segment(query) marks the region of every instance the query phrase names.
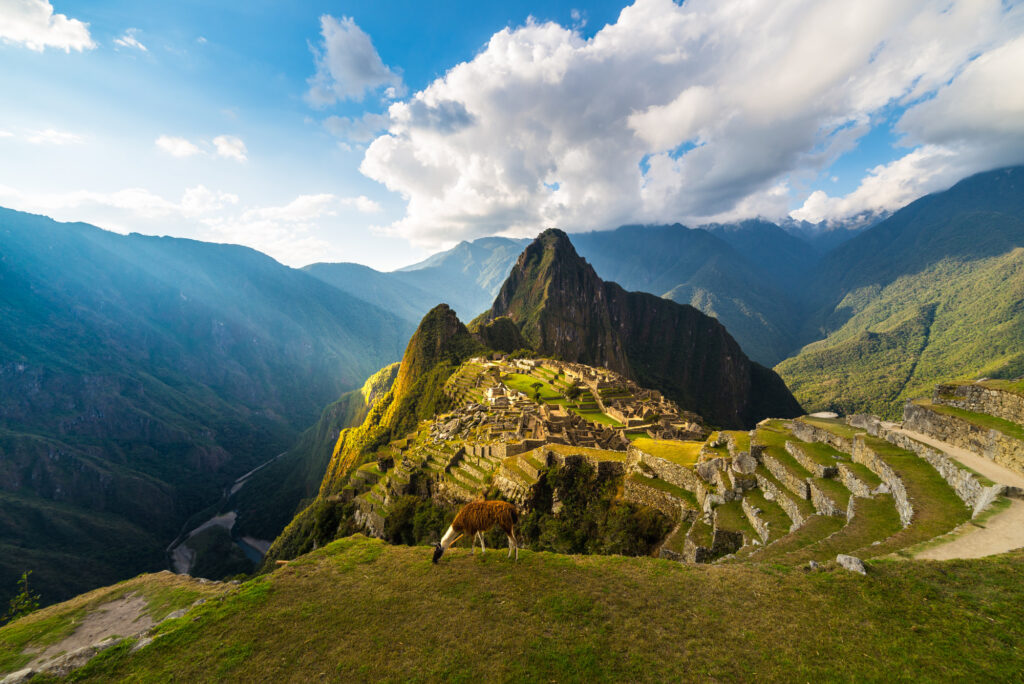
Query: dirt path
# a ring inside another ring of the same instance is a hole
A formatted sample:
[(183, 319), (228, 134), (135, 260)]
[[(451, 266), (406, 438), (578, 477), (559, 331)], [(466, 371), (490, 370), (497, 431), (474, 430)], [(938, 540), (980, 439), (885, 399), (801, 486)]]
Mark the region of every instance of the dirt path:
[[(982, 523), (966, 522), (953, 532), (949, 541), (930, 547), (914, 556), (919, 559), (937, 560), (979, 558), (1024, 547), (1024, 501), (1010, 498), (1010, 505), (1007, 509), (993, 515)], [(944, 452), (964, 465), (996, 483), (1024, 488), (1024, 476), (997, 464), (983, 456), (920, 433), (888, 425), (891, 429)]]
[(154, 625), (154, 621), (146, 614), (147, 602), (143, 596), (131, 594), (100, 606), (86, 616), (72, 634), (59, 642), (49, 646), (25, 667), (37, 669), (54, 658), (77, 649), (95, 644), (110, 636), (128, 637), (144, 632)]
[(946, 453), (966, 466), (997, 483), (1024, 488), (1024, 476), (997, 464), (982, 456), (923, 434), (898, 427), (896, 430), (916, 440), (929, 445)]
[(1011, 498), (1009, 508), (992, 516), (980, 526), (973, 522), (966, 523), (958, 529), (964, 532), (947, 542), (927, 549), (916, 555), (916, 559), (938, 560), (978, 558), (1005, 552), (1024, 547), (1024, 501)]

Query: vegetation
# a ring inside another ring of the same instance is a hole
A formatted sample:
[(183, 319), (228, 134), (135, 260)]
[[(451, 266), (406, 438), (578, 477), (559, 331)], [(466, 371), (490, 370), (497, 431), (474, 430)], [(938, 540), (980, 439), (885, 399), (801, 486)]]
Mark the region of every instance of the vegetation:
[(25, 571), (22, 575), (18, 583), (18, 588), (16, 593), (9, 603), (7, 611), (0, 619), (0, 624), (4, 624), (18, 619), (33, 612), (39, 608), (40, 595), (29, 588), (29, 577), (32, 571)]
[(927, 400), (918, 400), (916, 403), (926, 406), (933, 411), (958, 418), (966, 422), (987, 430), (995, 430), (1013, 439), (1024, 440), (1024, 426), (998, 417), (966, 410), (955, 407), (937, 404)]
[(692, 442), (673, 440), (654, 440), (647, 437), (639, 437), (632, 440), (632, 444), (641, 450), (654, 456), (670, 461), (679, 465), (690, 466), (696, 464), (703, 442)]

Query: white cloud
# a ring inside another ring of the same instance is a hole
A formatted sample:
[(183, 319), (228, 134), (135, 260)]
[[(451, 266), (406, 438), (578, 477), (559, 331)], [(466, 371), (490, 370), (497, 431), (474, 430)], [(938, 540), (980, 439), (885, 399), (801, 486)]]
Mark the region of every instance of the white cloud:
[(14, 134), (8, 131), (4, 130), (0, 130), (0, 138), (5, 138), (14, 137)]
[[(232, 159), (242, 162), (247, 161), (247, 149), (244, 141), (235, 136), (227, 135), (219, 135), (210, 142), (206, 141), (201, 141), (210, 154), (214, 154), (223, 158)], [(207, 154), (202, 147), (184, 137), (161, 135), (156, 139), (155, 143), (159, 148), (175, 157), (183, 158), (203, 154)]]
[(201, 153), (201, 149), (196, 145), (185, 138), (165, 135), (161, 135), (155, 140), (155, 144), (161, 149), (175, 157), (183, 158), (192, 156)]
[[(605, 228), (636, 221), (692, 221), (762, 212), (781, 218), (793, 201), (792, 193), (854, 146), (890, 108), (917, 102), (952, 122), (952, 113), (940, 111), (943, 89), (969, 76), (976, 64), (1022, 34), (1024, 8), (991, 0), (781, 0), (756, 4), (741, 0), (638, 0), (590, 39), (554, 23), (533, 23), (496, 33), (473, 60), (457, 65), (410, 99), (390, 105), (388, 131), (369, 144), (360, 169), (407, 200), (406, 215), (388, 229), (419, 244), (436, 245), (487, 234), (533, 234), (542, 226), (557, 225), (570, 230)], [(1004, 90), (1002, 109), (957, 127), (958, 134), (976, 140), (981, 128), (993, 135), (1024, 120), (1013, 117), (1021, 91), (1013, 71), (1002, 67), (988, 81), (978, 80), (972, 91)], [(864, 181), (869, 186), (916, 164), (946, 158), (930, 147), (886, 171), (877, 170)], [(914, 144), (931, 143), (909, 113), (903, 129), (918, 136)], [(899, 193), (871, 200), (866, 191), (849, 206), (891, 201)], [(357, 120), (342, 120), (342, 131), (355, 130)], [(971, 146), (946, 147), (958, 156)]]
[(186, 189), (178, 208), (182, 214), (188, 217), (192, 217), (205, 215), (222, 210), (230, 205), (237, 205), (240, 199), (237, 195), (220, 191), (212, 191), (201, 184), (192, 188)]
[(85, 140), (83, 136), (65, 131), (61, 131), (50, 128), (51, 129), (28, 131), (25, 136), (26, 141), (33, 144), (64, 145), (81, 143)]
[(243, 141), (238, 137), (227, 135), (221, 135), (214, 138), (213, 141), (217, 154), (222, 157), (236, 160), (242, 162), (247, 161), (247, 149)]
[(935, 96), (909, 108), (900, 119), (896, 128), (905, 134), (906, 142), (917, 147), (899, 159), (872, 169), (855, 190), (843, 197), (832, 197), (820, 190), (811, 194), (800, 208), (792, 213), (793, 218), (815, 222), (826, 220), (845, 220), (882, 211), (892, 211), (925, 194), (946, 189), (965, 176), (996, 167), (1024, 161), (1024, 88), (1014, 86), (1024, 83), (1024, 37), (1021, 36), (972, 60), (949, 85), (940, 89)]
[(342, 100), (361, 100), (368, 91), (373, 91), (383, 87), (389, 87), (387, 97), (392, 98), (403, 96), (405, 88), (400, 75), (384, 64), (369, 36), (349, 16), (338, 19), (324, 14), (321, 18), (321, 33), (323, 40), (319, 47), (312, 47), (316, 64), (316, 74), (309, 79), (308, 101), (319, 108)]
[(128, 28), (124, 35), (114, 40), (114, 44), (123, 47), (137, 49), (143, 52), (148, 52), (147, 47), (138, 40), (137, 37), (139, 30), (135, 28)]
[(69, 19), (65, 14), (55, 14), (54, 9), (49, 0), (0, 0), (0, 40), (21, 45), (35, 51), (42, 51), (47, 47), (53, 47), (68, 52), (72, 50), (81, 51), (96, 47), (88, 30), (89, 24), (75, 19)]

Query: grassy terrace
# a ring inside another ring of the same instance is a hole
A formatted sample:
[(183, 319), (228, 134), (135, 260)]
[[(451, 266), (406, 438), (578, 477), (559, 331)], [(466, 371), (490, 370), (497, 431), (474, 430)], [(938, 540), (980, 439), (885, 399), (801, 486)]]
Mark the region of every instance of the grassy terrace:
[(620, 422), (603, 413), (598, 410), (590, 410), (575, 408), (569, 408), (569, 410), (585, 419), (594, 423), (611, 427), (620, 427), (623, 425)]
[(771, 482), (793, 502), (797, 508), (805, 517), (816, 514), (816, 512), (811, 502), (795, 495), (786, 487), (763, 465), (758, 465), (755, 473)]
[(597, 461), (609, 461), (624, 462), (628, 453), (624, 451), (618, 451), (587, 447), (571, 446), (560, 444), (549, 443), (523, 454), (523, 456), (530, 456), (538, 461), (536, 454), (545, 451), (552, 451), (564, 456), (575, 455), (583, 455)]
[(818, 463), (824, 465), (836, 465), (842, 462), (851, 462), (853, 457), (838, 450), (827, 444), (814, 442), (796, 442), (801, 449), (813, 460)]
[(723, 431), (723, 434), (730, 436), (734, 441), (739, 451), (749, 451), (750, 445), (750, 436), (748, 431)]
[(512, 373), (502, 376), (502, 382), (509, 388), (523, 393), (532, 398), (536, 389), (532, 385), (535, 383), (542, 383), (539, 389), (541, 401), (548, 404), (565, 405), (568, 401), (549, 383), (536, 376)]
[(748, 540), (756, 539), (760, 540), (760, 537), (754, 529), (742, 508), (741, 501), (737, 500), (718, 505), (715, 509), (716, 520), (719, 527), (723, 529), (742, 532)]
[(696, 463), (703, 443), (695, 441), (663, 440), (654, 440), (647, 437), (639, 437), (631, 441), (634, 446), (651, 455), (682, 466), (690, 467)]
[(847, 521), (831, 516), (813, 515), (799, 529), (779, 540), (772, 543), (762, 550), (751, 555), (751, 560), (757, 562), (775, 562), (793, 552), (797, 552), (833, 534), (843, 528)]
[(663, 547), (682, 554), (684, 550), (686, 536), (691, 524), (690, 522), (685, 522), (679, 524), (669, 535), (663, 543)]
[(857, 478), (864, 482), (873, 489), (882, 484), (881, 478), (869, 468), (862, 464), (854, 462), (852, 460), (844, 463), (844, 466), (850, 469)]
[(1005, 380), (993, 379), (980, 382), (985, 387), (1004, 391), (1020, 395), (1024, 395), (1024, 379), (1012, 380)]
[(823, 429), (845, 438), (851, 439), (858, 433), (863, 431), (852, 427), (846, 424), (842, 419), (820, 418), (813, 418), (805, 416), (797, 419), (797, 420)]
[(878, 495), (873, 499), (857, 499), (854, 517), (835, 533), (813, 544), (780, 557), (779, 562), (798, 564), (811, 560), (824, 561), (833, 560), (838, 553), (850, 553), (880, 539), (884, 539), (900, 530), (901, 524), (898, 513), (890, 495)]
[(958, 408), (933, 403), (929, 400), (918, 400), (914, 402), (935, 412), (955, 417), (979, 427), (998, 431), (1011, 438), (1024, 441), (1024, 427), (1010, 421), (990, 415), (972, 412)]
[(429, 564), (429, 547), (388, 546), (378, 541), (355, 537), (337, 541), (266, 576), (243, 584), (221, 601), (209, 601), (181, 619), (165, 623), (156, 642), (133, 655), (128, 644), (106, 651), (79, 674), (80, 681), (312, 681), (316, 680), (459, 681), (784, 681), (889, 680), (896, 673), (922, 680), (1014, 680), (1024, 668), (1024, 625), (1018, 618), (1024, 597), (1024, 552), (972, 562), (873, 562), (867, 578), (840, 570), (807, 573), (800, 569), (751, 564), (693, 566), (647, 558), (569, 556), (523, 551), (518, 563), (508, 562), (501, 551), (474, 558), (460, 543), (436, 566)]
[(744, 498), (752, 505), (761, 510), (760, 517), (769, 523), (770, 539), (775, 539), (787, 533), (791, 525), (792, 521), (777, 502), (767, 500), (759, 489), (753, 489), (746, 493)]
[[(864, 550), (865, 556), (876, 556), (899, 550), (945, 533), (962, 523), (970, 519), (971, 510), (965, 505), (935, 469), (912, 452), (901, 449), (881, 439), (867, 437), (865, 441), (867, 446), (874, 450), (902, 479), (914, 510), (914, 515), (909, 526), (896, 532), (880, 544), (871, 546)], [(876, 536), (875, 540), (885, 539)]]
[(692, 524), (687, 536), (693, 540), (696, 545), (711, 549), (713, 541), (713, 528), (702, 519), (698, 517)]
[(719, 432), (714, 432), (709, 435), (707, 440), (702, 447), (702, 449), (713, 454), (718, 457), (727, 458), (730, 456), (727, 446), (713, 447), (710, 445), (719, 438), (720, 434)]
[(822, 478), (811, 478), (815, 485), (827, 496), (842, 509), (846, 509), (851, 495), (850, 491), (840, 482), (834, 479)]
[(634, 473), (629, 476), (629, 478), (639, 483), (667, 493), (686, 502), (689, 507), (696, 510), (699, 509), (695, 495), (691, 492), (663, 480), (656, 478), (647, 477), (638, 473)]

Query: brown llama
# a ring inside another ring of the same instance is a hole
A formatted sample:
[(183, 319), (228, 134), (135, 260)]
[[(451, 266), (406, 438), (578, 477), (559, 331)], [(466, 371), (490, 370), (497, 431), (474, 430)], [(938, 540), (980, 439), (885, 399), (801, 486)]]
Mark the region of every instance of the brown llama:
[(436, 546), (433, 555), (432, 562), (436, 563), (447, 549), (466, 533), (474, 536), (471, 551), (475, 553), (475, 542), (479, 538), (483, 554), (485, 551), (483, 533), (498, 525), (508, 537), (509, 550), (508, 557), (512, 556), (513, 548), (518, 561), (518, 544), (515, 538), (514, 527), (517, 523), (519, 514), (515, 506), (507, 502), (495, 500), (478, 500), (466, 504), (458, 513), (442, 539)]

